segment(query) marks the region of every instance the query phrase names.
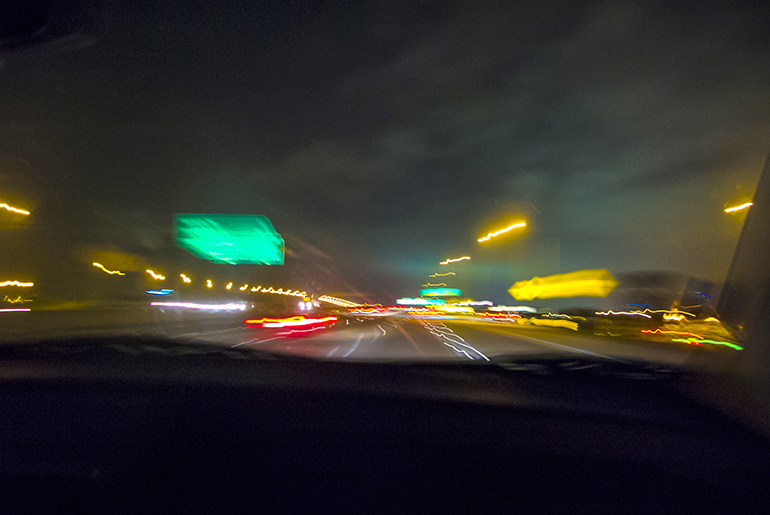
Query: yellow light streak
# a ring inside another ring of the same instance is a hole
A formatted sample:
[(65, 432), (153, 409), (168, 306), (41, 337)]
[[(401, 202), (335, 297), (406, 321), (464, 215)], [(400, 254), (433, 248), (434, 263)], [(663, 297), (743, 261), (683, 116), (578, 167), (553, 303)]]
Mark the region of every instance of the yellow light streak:
[(347, 300), (334, 297), (326, 295), (321, 295), (323, 296), (318, 297), (318, 300), (324, 302), (344, 307), (359, 307), (362, 305)]
[(286, 295), (299, 297), (303, 297), (303, 298), (307, 296), (307, 292), (298, 290), (294, 291), (288, 289), (284, 291), (281, 287), (277, 290), (272, 287), (268, 288), (263, 288), (256, 290), (262, 293), (266, 293)]
[(4, 302), (8, 302), (12, 304), (30, 302), (32, 302), (32, 299), (24, 299), (20, 296), (14, 299), (12, 299), (6, 295), (3, 300)]
[(166, 277), (161, 274), (156, 273), (153, 271), (149, 269), (147, 269), (146, 272), (147, 273), (154, 279), (159, 280), (165, 280)]
[(111, 275), (118, 275), (122, 276), (126, 274), (115, 269), (114, 271), (106, 269), (102, 264), (101, 264), (97, 262), (93, 262), (92, 265), (95, 267), (99, 268), (105, 272)]
[(248, 284), (244, 284), (243, 286), (239, 288), (240, 291), (244, 291), (248, 288)]
[(229, 290), (232, 288), (233, 284), (234, 283), (230, 282), (226, 285), (226, 289)]
[(634, 312), (617, 312), (610, 310), (606, 311), (608, 312), (596, 312), (597, 315), (618, 315), (641, 316), (647, 318), (652, 318), (651, 316), (641, 312), (636, 311)]
[(556, 298), (565, 298), (589, 296), (594, 297), (606, 297), (616, 288), (619, 283), (606, 269), (596, 269), (594, 270), (582, 270), (564, 274), (560, 274), (544, 277), (535, 277), (530, 280), (517, 282), (507, 291), (517, 300), (526, 300)]
[(26, 215), (30, 215), (30, 212), (26, 210), (17, 208), (11, 206), (6, 203), (0, 203), (0, 208), (4, 208), (5, 210), (19, 214)]
[(15, 281), (7, 281), (0, 283), (0, 287), (12, 286), (21, 287), (30, 287), (34, 286), (34, 282), (22, 282), (14, 280)]
[(447, 286), (447, 284), (445, 283), (437, 283), (435, 284), (431, 283), (427, 283), (421, 286), (426, 288), (429, 287)]
[(428, 276), (432, 278), (452, 275), (457, 275), (455, 274), (457, 273), (451, 272), (447, 273), (435, 273)]
[(184, 283), (191, 283), (191, 279), (189, 277), (182, 273), (180, 276), (182, 279)]
[(206, 284), (207, 288), (212, 288), (213, 286), (212, 280), (208, 279), (207, 278)]
[(729, 208), (724, 209), (724, 212), (729, 213), (741, 210), (753, 206), (753, 202), (747, 202), (741, 205)]
[(482, 242), (490, 240), (491, 238), (507, 232), (513, 229), (526, 226), (526, 222), (521, 222), (509, 226), (499, 231), (493, 232), (488, 233), (488, 235), (477, 240), (478, 242)]
[(472, 258), (468, 256), (464, 256), (459, 258), (453, 259), (447, 259), (446, 261), (440, 262), (440, 265), (446, 265), (451, 263), (458, 262), (464, 260), (469, 260)]

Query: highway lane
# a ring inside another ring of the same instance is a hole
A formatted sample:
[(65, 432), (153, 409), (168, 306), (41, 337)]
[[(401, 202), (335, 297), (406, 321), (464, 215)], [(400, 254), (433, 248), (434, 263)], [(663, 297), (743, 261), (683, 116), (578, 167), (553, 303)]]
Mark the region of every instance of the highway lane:
[(126, 335), (170, 338), (181, 343), (203, 343), (235, 348), (249, 348), (316, 358), (340, 360), (414, 361), (426, 360), (485, 361), (498, 355), (568, 355), (626, 360), (648, 360), (679, 365), (689, 365), (707, 353), (702, 348), (652, 341), (611, 339), (560, 328), (552, 328), (458, 318), (454, 319), (403, 319), (386, 317), (370, 319), (343, 317), (334, 325), (308, 328), (266, 328), (245, 326), (242, 320), (257, 314), (238, 312), (211, 313), (179, 308), (159, 309), (146, 306), (114, 310), (79, 310), (53, 312), (7, 313), (0, 320), (0, 333), (4, 341), (35, 340), (65, 336)]

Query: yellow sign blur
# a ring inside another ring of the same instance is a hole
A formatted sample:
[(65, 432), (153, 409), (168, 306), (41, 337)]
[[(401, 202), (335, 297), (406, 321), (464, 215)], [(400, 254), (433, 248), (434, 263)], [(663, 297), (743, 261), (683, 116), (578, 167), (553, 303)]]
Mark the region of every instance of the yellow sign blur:
[(596, 269), (594, 270), (584, 270), (544, 277), (535, 277), (530, 280), (517, 282), (507, 291), (517, 300), (526, 300), (556, 298), (585, 297), (606, 297), (616, 288), (619, 283), (606, 269)]

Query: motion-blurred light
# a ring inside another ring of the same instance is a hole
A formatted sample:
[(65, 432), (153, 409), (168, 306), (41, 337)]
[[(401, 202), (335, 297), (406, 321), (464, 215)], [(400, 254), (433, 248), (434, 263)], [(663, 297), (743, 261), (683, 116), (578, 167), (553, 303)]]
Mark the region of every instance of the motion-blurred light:
[(217, 263), (240, 264), (284, 265), (285, 242), (276, 231), (267, 217), (261, 215), (187, 214), (177, 214), (176, 219), (176, 232), (178, 245), (197, 257)]
[(517, 282), (507, 291), (517, 300), (526, 300), (556, 298), (584, 297), (606, 297), (616, 288), (619, 283), (606, 269), (595, 269), (593, 270), (584, 270), (544, 277), (535, 277), (530, 280)]

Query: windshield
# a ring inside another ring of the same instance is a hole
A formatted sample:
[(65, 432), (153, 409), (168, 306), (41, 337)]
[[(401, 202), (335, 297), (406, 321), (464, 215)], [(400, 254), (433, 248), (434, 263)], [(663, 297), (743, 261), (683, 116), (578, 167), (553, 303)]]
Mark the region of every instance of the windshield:
[(139, 335), (329, 359), (485, 362), (500, 356), (559, 355), (684, 364), (720, 363), (745, 350), (744, 321), (727, 316), (723, 295), (740, 235), (751, 212), (770, 143), (770, 69), (767, 65), (769, 6), (627, 1), (488, 5), (480, 3), (364, 2), (75, 2), (65, 33), (3, 47), (0, 59), (0, 334), (3, 343), (85, 335)]

